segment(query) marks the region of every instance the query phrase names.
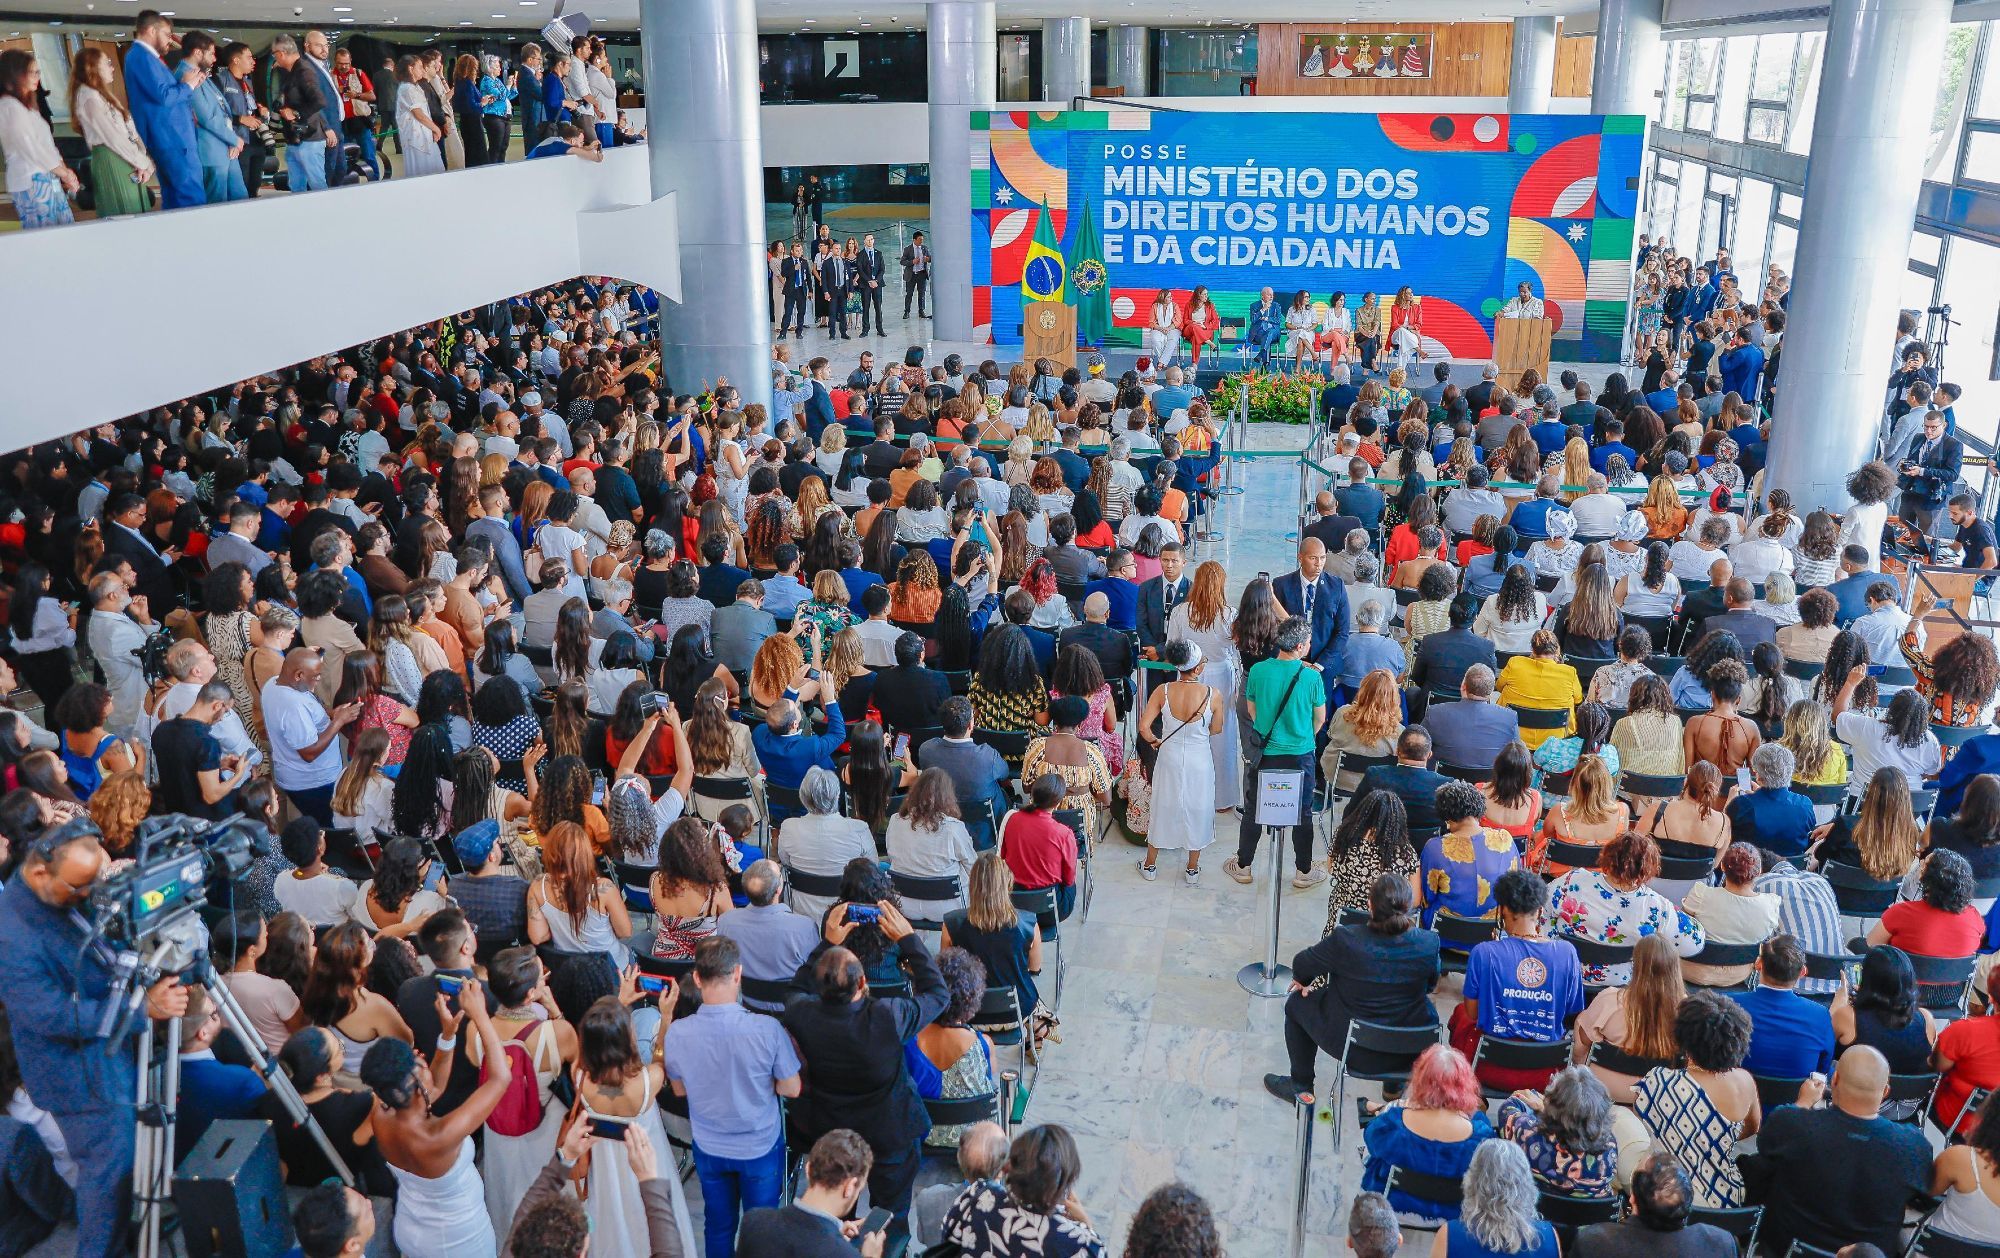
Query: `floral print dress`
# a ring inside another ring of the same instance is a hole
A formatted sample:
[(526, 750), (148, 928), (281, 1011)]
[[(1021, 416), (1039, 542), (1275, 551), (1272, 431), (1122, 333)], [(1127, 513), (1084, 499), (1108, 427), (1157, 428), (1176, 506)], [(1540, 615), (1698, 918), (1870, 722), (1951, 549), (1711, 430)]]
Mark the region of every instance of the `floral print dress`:
[[(1610, 945), (1630, 947), (1646, 935), (1666, 934), (1676, 954), (1685, 958), (1699, 953), (1706, 944), (1702, 926), (1659, 893), (1644, 885), (1626, 891), (1616, 887), (1598, 870), (1573, 869), (1551, 884), (1549, 903), (1543, 910), (1542, 924), (1544, 931)], [(1583, 966), (1583, 981), (1590, 986), (1619, 986), (1630, 982), (1631, 963)]]
[(1093, 1229), (1060, 1213), (1044, 1215), (1014, 1204), (1003, 1182), (992, 1180), (975, 1183), (962, 1192), (945, 1215), (941, 1237), (969, 1255), (1032, 1255), (1036, 1258), (1102, 1258), (1105, 1244)]

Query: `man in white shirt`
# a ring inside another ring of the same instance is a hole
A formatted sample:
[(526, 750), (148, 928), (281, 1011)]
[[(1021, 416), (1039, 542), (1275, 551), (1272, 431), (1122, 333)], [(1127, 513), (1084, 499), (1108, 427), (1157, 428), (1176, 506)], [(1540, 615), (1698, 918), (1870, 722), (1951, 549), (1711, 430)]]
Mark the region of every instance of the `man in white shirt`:
[(979, 495), (982, 509), (997, 518), (1008, 510), (1010, 487), (1003, 481), (993, 476), (991, 462), (984, 458), (975, 458), (971, 464), (973, 483)]
[(1584, 481), (1588, 493), (1572, 502), (1570, 509), (1576, 523), (1576, 535), (1580, 538), (1605, 538), (1614, 536), (1627, 508), (1625, 501), (1618, 496), (1608, 493), (1608, 479), (1600, 472), (1590, 472)]
[(868, 617), (854, 628), (861, 640), (863, 663), (870, 668), (887, 668), (896, 666), (894, 646), (903, 631), (889, 621), (888, 614), (891, 601), (890, 591), (886, 585), (872, 585), (863, 592), (863, 607)]
[(542, 435), (553, 438), (565, 460), (574, 456), (573, 438), (564, 419), (555, 413), (543, 410), (543, 400), (539, 392), (531, 390), (520, 397), (523, 420), (531, 418), (539, 420)]
[(151, 621), (144, 599), (133, 599), (123, 578), (113, 571), (95, 577), (88, 588), (93, 609), (86, 629), (91, 652), (101, 667), (113, 702), (105, 727), (112, 733), (129, 736), (135, 732), (147, 686), (137, 654), (150, 635)]
[(516, 439), (520, 430), (520, 420), (512, 411), (502, 410), (495, 414), (489, 434), (484, 438), (484, 454), (500, 454), (511, 462), (520, 453), (520, 445)]
[(1473, 464), (1466, 472), (1463, 485), (1450, 491), (1444, 499), (1442, 519), (1447, 533), (1452, 536), (1470, 536), (1480, 515), (1491, 515), (1503, 522), (1507, 514), (1505, 502), (1500, 494), (1490, 488), (1490, 471), (1482, 464)]
[(262, 509), (256, 504), (239, 500), (228, 509), (228, 530), (212, 541), (207, 554), (211, 570), (223, 563), (230, 562), (242, 563), (253, 577), (273, 561), (269, 555), (256, 547), (255, 540), (262, 525)]
[(1900, 648), (1901, 639), (1909, 626), (1911, 617), (1896, 605), (1897, 593), (1893, 583), (1883, 580), (1870, 585), (1866, 592), (1869, 613), (1856, 619), (1849, 627), (1867, 644), (1870, 664), (1906, 667)]
[(605, 511), (594, 502), (595, 476), (591, 468), (579, 465), (569, 477), (572, 490), (577, 496), (578, 506), (571, 519), (571, 526), (585, 537), (587, 555), (593, 559), (605, 553), (608, 547), (611, 523)]
[(288, 653), (278, 675), (265, 683), (261, 692), (262, 712), (271, 747), (274, 781), (300, 812), (330, 827), (333, 823), (330, 797), (345, 765), (338, 734), (361, 714), (359, 704), (344, 704), (329, 714), (314, 694), (321, 669), (321, 657), (311, 649), (297, 648)]
[[(316, 818), (299, 817), (286, 826), (280, 836), (280, 851), (295, 869), (279, 874), (273, 886), (273, 896), (283, 910), (297, 913), (314, 927), (334, 926), (346, 921), (360, 921), (366, 926), (366, 913), (358, 887), (351, 879), (330, 869), (325, 861), (326, 839)], [(266, 689), (279, 685), (275, 678)]]

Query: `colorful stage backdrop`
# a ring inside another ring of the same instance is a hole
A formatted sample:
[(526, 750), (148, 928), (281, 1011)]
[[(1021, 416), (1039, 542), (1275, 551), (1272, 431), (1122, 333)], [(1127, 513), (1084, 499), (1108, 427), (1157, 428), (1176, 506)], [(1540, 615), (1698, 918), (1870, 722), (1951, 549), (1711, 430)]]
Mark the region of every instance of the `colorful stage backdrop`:
[(1302, 287), (1321, 305), (1338, 289), (1353, 310), (1371, 289), (1384, 304), (1405, 283), (1423, 297), (1429, 351), (1466, 359), (1490, 356), (1494, 313), (1527, 280), (1557, 323), (1555, 359), (1606, 363), (1620, 358), (1629, 301), (1644, 119), (1637, 116), (1463, 114), (1270, 114), (1176, 113), (1134, 109), (1105, 112), (973, 112), (973, 322), (998, 345), (1019, 345), (1023, 301), (1053, 296), (1079, 306), (1079, 332), (1087, 344), (1138, 345), (1157, 289), (1170, 288), (1180, 297), (1206, 283), (1232, 340), (1263, 285), (1274, 287), (1283, 305)]

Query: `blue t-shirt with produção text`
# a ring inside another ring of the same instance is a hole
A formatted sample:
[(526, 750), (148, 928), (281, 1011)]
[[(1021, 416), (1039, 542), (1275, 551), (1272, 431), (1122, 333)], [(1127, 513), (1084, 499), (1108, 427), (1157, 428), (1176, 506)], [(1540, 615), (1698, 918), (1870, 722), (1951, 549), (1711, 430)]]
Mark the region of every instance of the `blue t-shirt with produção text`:
[(1560, 1039), (1570, 1018), (1584, 1007), (1580, 964), (1575, 949), (1566, 941), (1503, 936), (1472, 948), (1464, 981), (1464, 998), (1478, 1002), (1477, 1022), (1481, 1033), (1507, 1039), (1547, 1043)]

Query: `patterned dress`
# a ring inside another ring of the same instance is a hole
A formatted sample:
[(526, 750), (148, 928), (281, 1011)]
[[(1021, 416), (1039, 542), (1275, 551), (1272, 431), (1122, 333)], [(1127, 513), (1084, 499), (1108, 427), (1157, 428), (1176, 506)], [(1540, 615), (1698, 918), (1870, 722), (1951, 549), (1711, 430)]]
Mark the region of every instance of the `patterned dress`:
[(1422, 856), (1424, 883), (1423, 925), (1428, 929), (1440, 909), (1464, 918), (1491, 918), (1496, 911), (1492, 886), (1501, 876), (1519, 864), (1520, 855), (1512, 837), (1504, 829), (1481, 829), (1469, 835), (1440, 834), (1427, 841)]
[(1061, 1214), (1043, 1215), (1014, 1204), (1004, 1183), (984, 1180), (964, 1190), (946, 1213), (941, 1238), (958, 1246), (967, 1255), (1033, 1255), (1037, 1258), (1102, 1258), (1105, 1244), (1090, 1227)]
[(1725, 1118), (1699, 1084), (1684, 1070), (1656, 1067), (1637, 1084), (1635, 1111), (1660, 1146), (1670, 1152), (1692, 1181), (1695, 1205), (1700, 1208), (1728, 1208), (1744, 1205), (1746, 1188), (1734, 1156), (1741, 1125)]
[(1420, 873), (1421, 865), (1416, 852), (1405, 842), (1387, 863), (1383, 863), (1377, 844), (1363, 841), (1348, 850), (1331, 855), (1332, 879), (1327, 922), (1323, 934), (1331, 934), (1340, 924), (1340, 915), (1343, 910), (1354, 909), (1366, 912), (1369, 907), (1369, 892), (1375, 879), (1385, 872), (1407, 879)]
[(257, 712), (254, 698), (244, 672), (245, 660), (251, 649), (249, 634), (250, 613), (246, 610), (224, 615), (211, 614), (208, 618), (205, 631), (208, 645), (216, 665), (216, 676), (230, 686), (235, 710), (247, 729), (257, 728)]
[(1536, 1183), (1550, 1193), (1576, 1197), (1601, 1197), (1609, 1192), (1617, 1160), (1616, 1147), (1593, 1153), (1577, 1153), (1561, 1146), (1547, 1134), (1538, 1113), (1517, 1097), (1510, 1096), (1501, 1102), (1499, 1112), (1499, 1136), (1519, 1146), (1526, 1156)]
[[(1633, 946), (1643, 936), (1666, 933), (1677, 955), (1684, 957), (1695, 955), (1705, 946), (1704, 928), (1662, 895), (1644, 885), (1626, 891), (1613, 886), (1600, 871), (1578, 869), (1569, 871), (1551, 885), (1549, 903), (1543, 910), (1542, 923), (1544, 931), (1617, 946)], [(1611, 965), (1584, 965), (1584, 983), (1595, 986), (1619, 986), (1630, 982), (1631, 963)]]
[(1022, 764), (1022, 779), (1031, 783), (1048, 774), (1054, 774), (1063, 780), (1067, 791), (1058, 808), (1080, 810), (1084, 817), (1083, 834), (1094, 837), (1098, 827), (1096, 792), (1109, 792), (1112, 779), (1097, 743), (1082, 739), (1087, 763), (1083, 765), (1060, 764), (1046, 759), (1046, 738), (1037, 738), (1027, 747)]

